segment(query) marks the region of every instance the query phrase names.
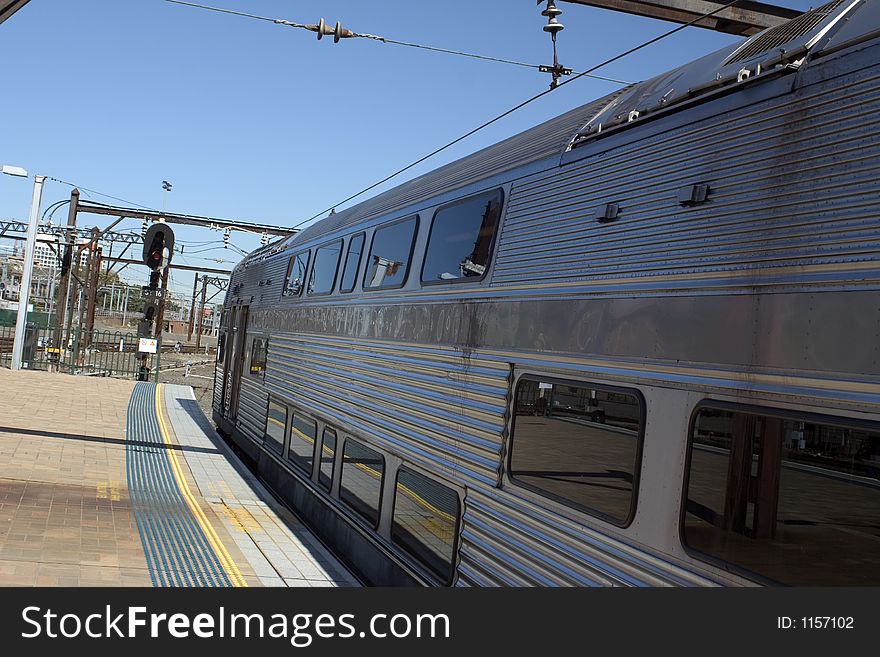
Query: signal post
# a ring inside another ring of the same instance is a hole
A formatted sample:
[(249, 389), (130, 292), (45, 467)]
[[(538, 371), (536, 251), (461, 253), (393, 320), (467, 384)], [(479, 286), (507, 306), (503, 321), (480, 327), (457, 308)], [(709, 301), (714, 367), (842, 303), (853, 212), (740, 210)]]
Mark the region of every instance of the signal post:
[(158, 371), (158, 361), (168, 275), (168, 267), (173, 256), (174, 234), (169, 225), (163, 222), (152, 224), (144, 236), (143, 261), (151, 269), (149, 285), (141, 289), (146, 302), (144, 308), (144, 316), (138, 326), (138, 356), (141, 362), (138, 374), (138, 381), (148, 381), (150, 377), (150, 368), (146, 365), (150, 354), (156, 354)]

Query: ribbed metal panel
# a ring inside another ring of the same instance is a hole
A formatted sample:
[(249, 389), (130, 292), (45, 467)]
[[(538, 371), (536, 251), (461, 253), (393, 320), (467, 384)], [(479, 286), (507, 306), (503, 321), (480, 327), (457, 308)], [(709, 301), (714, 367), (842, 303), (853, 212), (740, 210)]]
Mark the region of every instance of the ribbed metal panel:
[(224, 370), (218, 363), (217, 367), (215, 368), (215, 372), (213, 392), (212, 407), (213, 411), (219, 413), (221, 409), (221, 405), (223, 388)]
[(807, 12), (779, 26), (771, 28), (755, 36), (748, 42), (728, 60), (727, 64), (747, 60), (757, 55), (777, 49), (813, 31), (826, 20), (828, 16), (842, 4), (845, 0), (834, 0), (822, 6)]
[(262, 440), (265, 428), (268, 396), (257, 383), (243, 375), (242, 379), (238, 413), (236, 422), (237, 428), (250, 438), (257, 440)]
[[(674, 130), (640, 143), (582, 160), (566, 168), (530, 177), (512, 187), (492, 281), (496, 285), (527, 282), (706, 272), (816, 263), (856, 262), (880, 257), (880, 229), (875, 218), (880, 195), (878, 153), (880, 149), (880, 74), (871, 75), (831, 81), (739, 111)], [(710, 184), (709, 203), (695, 208), (683, 208), (676, 202), (678, 188), (696, 183)], [(608, 225), (595, 222), (595, 209), (608, 202), (620, 203), (620, 219)], [(683, 294), (700, 286), (696, 279)]]
[(468, 508), (462, 533), (459, 570), (461, 585), (494, 586), (506, 585), (573, 586), (647, 586), (712, 584), (712, 582), (663, 560), (655, 558), (590, 528), (566, 521), (557, 515), (518, 498), (508, 490), (471, 489), (468, 495)]
[(265, 387), (271, 392), (288, 399), (302, 410), (320, 415), (379, 447), (437, 471), (457, 476), (466, 481), (492, 486), (497, 482), (505, 418), (509, 370), (506, 364), (466, 356), (454, 349), (400, 345), (392, 347), (374, 342), (327, 338), (316, 335), (289, 334), (273, 336)]

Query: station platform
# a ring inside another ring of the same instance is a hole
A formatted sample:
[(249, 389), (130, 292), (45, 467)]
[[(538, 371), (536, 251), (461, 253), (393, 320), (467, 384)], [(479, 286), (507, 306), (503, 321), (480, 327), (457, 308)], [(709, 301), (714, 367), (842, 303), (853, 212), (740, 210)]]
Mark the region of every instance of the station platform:
[(213, 429), (196, 402), (190, 387), (0, 369), (0, 586), (358, 586), (357, 580), (312, 534), (255, 479)]

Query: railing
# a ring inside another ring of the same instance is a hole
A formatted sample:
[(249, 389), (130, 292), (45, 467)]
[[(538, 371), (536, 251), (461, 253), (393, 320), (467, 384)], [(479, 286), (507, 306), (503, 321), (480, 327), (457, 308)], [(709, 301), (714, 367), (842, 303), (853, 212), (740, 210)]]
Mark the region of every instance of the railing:
[[(138, 356), (138, 339), (136, 335), (117, 331), (92, 331), (91, 341), (82, 340), (81, 330), (75, 328), (71, 339), (66, 341), (59, 353), (54, 346), (54, 329), (29, 327), (26, 331), (23, 359), (23, 368), (37, 370), (47, 370), (57, 367), (57, 371), (70, 374), (107, 376), (119, 378), (136, 378), (142, 364)], [(14, 338), (14, 327), (0, 327), (0, 366), (10, 367)], [(147, 365), (153, 378), (159, 360), (158, 355), (149, 355)], [(80, 348), (85, 344), (89, 344), (88, 348)]]

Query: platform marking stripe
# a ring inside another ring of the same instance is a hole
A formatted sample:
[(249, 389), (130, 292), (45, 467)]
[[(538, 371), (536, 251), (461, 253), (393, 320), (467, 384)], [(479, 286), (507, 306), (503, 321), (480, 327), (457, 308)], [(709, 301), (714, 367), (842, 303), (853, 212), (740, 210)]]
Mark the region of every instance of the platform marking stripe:
[[(205, 543), (204, 538), (192, 522), (190, 515), (184, 511), (179, 502), (179, 491), (172, 477), (163, 454), (166, 448), (150, 447), (147, 451), (156, 467), (150, 470), (150, 477), (154, 484), (153, 488), (170, 521), (176, 521), (171, 524), (172, 531), (179, 536), (177, 544), (188, 547), (181, 555), (188, 567), (184, 569), (184, 576), (192, 575), (196, 580), (194, 585), (217, 585), (214, 555), (210, 551)], [(147, 433), (151, 436), (159, 436), (158, 426), (152, 413), (147, 413), (147, 421), (152, 431)], [(203, 568), (194, 567), (193, 558), (198, 558), (202, 566), (207, 566), (210, 572), (206, 574)], [(147, 408), (152, 409), (152, 400), (150, 396)], [(197, 554), (191, 554), (194, 549)]]
[[(180, 503), (186, 501), (171, 470), (166, 447), (154, 447), (149, 450), (157, 467), (150, 473), (162, 498), (169, 501), (168, 518), (177, 521), (188, 536), (174, 545), (183, 548), (183, 557), (190, 565), (192, 560), (199, 562), (190, 568), (191, 573), (198, 576), (199, 580), (209, 585), (229, 586), (230, 582), (220, 570), (223, 566), (218, 563), (216, 554), (207, 544), (204, 532), (199, 529), (192, 514)], [(157, 442), (164, 443), (156, 414), (152, 412), (153, 408), (152, 396), (145, 392), (145, 407), (150, 410), (146, 413), (148, 424), (151, 430), (148, 434)]]
[[(193, 512), (226, 572), (236, 587), (246, 587), (247, 583), (211, 524), (194, 498), (180, 468), (176, 453), (173, 449), (168, 449), (168, 456), (182, 494)], [(166, 445), (172, 446), (164, 418), (164, 411), (161, 399), (162, 384), (156, 384), (156, 407), (159, 424), (163, 440)]]
[(231, 586), (230, 582), (217, 555), (209, 546), (204, 532), (197, 524), (189, 504), (184, 498), (171, 470), (168, 454), (169, 444), (162, 436), (157, 412), (159, 408), (153, 402), (153, 384), (138, 383), (132, 393), (127, 421), (127, 475), (132, 496), (137, 501), (136, 518), (153, 586)]
[[(151, 481), (150, 457), (152, 449), (147, 445), (134, 444), (133, 451), (135, 452), (140, 484), (139, 488), (144, 499), (145, 521), (149, 527), (154, 540), (151, 547), (162, 567), (158, 575), (164, 586), (175, 585), (183, 587), (184, 583), (181, 571), (185, 570), (176, 551), (177, 540), (168, 541), (170, 529), (165, 516), (168, 507), (158, 502), (156, 494), (156, 487)], [(138, 442), (149, 442), (148, 419), (144, 411), (144, 402), (149, 401), (145, 393), (145, 387), (138, 385), (138, 405), (135, 417), (138, 429), (135, 435)]]

